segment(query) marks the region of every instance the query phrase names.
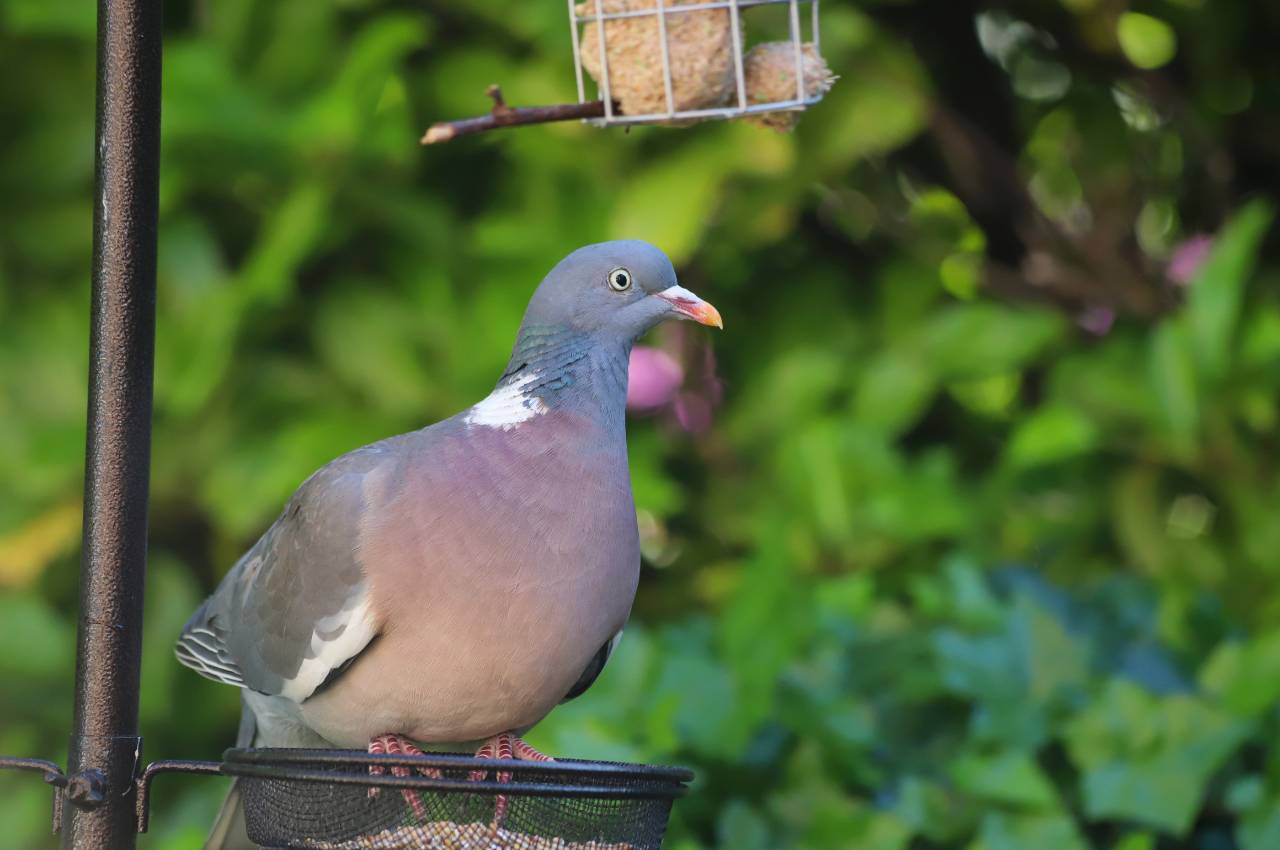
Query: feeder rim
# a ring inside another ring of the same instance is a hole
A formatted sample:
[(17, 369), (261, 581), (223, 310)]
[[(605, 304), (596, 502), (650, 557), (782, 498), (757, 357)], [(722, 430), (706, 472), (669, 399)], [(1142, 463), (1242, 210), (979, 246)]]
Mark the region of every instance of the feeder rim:
[[(568, 759), (551, 762), (536, 762), (502, 759), (481, 759), (461, 754), (391, 755), (349, 750), (286, 748), (234, 748), (225, 751), (222, 772), (227, 775), (336, 784), (493, 794), (611, 798), (678, 798), (688, 792), (686, 784), (695, 777), (691, 770), (681, 767)], [(638, 783), (634, 786), (519, 782), (482, 782), (417, 775), (396, 777), (387, 774), (339, 773), (317, 768), (325, 766), (367, 767), (375, 764), (394, 766), (462, 770), (509, 771), (516, 775), (521, 773), (579, 777), (583, 779), (632, 780)]]
[(352, 785), (377, 788), (477, 794), (488, 796), (509, 795), (568, 798), (611, 799), (676, 799), (684, 796), (689, 788), (681, 784), (649, 784), (633, 786), (610, 786), (480, 781), (439, 779), (427, 776), (395, 776), (340, 773), (317, 769), (281, 768), (268, 765), (242, 765), (232, 769), (224, 769), (223, 773), (245, 779), (267, 779), (279, 781), (312, 783), (324, 785)]

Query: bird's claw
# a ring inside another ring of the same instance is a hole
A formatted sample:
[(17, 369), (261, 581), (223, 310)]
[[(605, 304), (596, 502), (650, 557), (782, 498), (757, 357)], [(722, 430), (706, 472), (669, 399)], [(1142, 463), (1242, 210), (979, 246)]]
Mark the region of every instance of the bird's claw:
[[(481, 759), (518, 760), (538, 762), (547, 762), (555, 760), (536, 749), (511, 732), (504, 732), (487, 740), (475, 753), (475, 757)], [(495, 798), (495, 807), (494, 826), (500, 826), (510, 805), (506, 794), (498, 794)], [(479, 781), (486, 778), (488, 770), (472, 770), (468, 775), (469, 781)], [(511, 771), (495, 771), (495, 778), (500, 784), (512, 780)]]
[[(368, 743), (368, 753), (373, 754), (414, 755), (424, 755), (423, 751), (405, 737), (392, 733), (374, 736)], [(402, 796), (410, 806), (419, 820), (424, 820), (426, 816), (426, 809), (418, 793), (410, 789), (401, 789)], [(440, 779), (443, 775), (438, 769), (430, 767), (417, 768), (417, 773), (430, 778)], [(412, 770), (404, 766), (391, 766), (390, 771), (393, 776), (401, 777), (411, 775)], [(385, 769), (379, 765), (370, 765), (369, 770), (370, 775), (384, 775)], [(367, 795), (371, 798), (376, 797), (380, 789), (371, 786)]]

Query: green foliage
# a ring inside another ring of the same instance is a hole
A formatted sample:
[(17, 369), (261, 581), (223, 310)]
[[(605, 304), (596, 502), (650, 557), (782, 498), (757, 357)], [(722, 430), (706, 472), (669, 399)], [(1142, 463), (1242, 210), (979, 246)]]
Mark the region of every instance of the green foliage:
[[(738, 123), (615, 131), (568, 123), (505, 131), (420, 150), (415, 141), (426, 122), (484, 111), (483, 86), (499, 81), (512, 104), (566, 101), (574, 95), (564, 5), (223, 0), (167, 3), (153, 502), (141, 714), (148, 758), (213, 758), (234, 738), (238, 696), (177, 666), (170, 649), (183, 620), (313, 468), (347, 449), (451, 415), (490, 389), (535, 280), (571, 247), (618, 235), (652, 239), (674, 256), (685, 283), (720, 307), (728, 330), (651, 339), (684, 354), (691, 375), (713, 344), (724, 400), (708, 432), (686, 433), (669, 416), (631, 421), (632, 468), (647, 557), (639, 601), (616, 658), (589, 694), (556, 710), (530, 737), (553, 754), (688, 763), (699, 771), (695, 792), (676, 807), (669, 848), (906, 850), (1271, 850), (1280, 845), (1280, 645), (1279, 522), (1280, 275), (1274, 233), (1276, 155), (1258, 140), (1274, 122), (1274, 93), (1248, 62), (1275, 39), (1248, 4), (1037, 2), (975, 16), (958, 3), (824, 3), (822, 51), (842, 80), (790, 137)], [(70, 721), (82, 459), (93, 165), (93, 5), (63, 0), (0, 0), (0, 650), (0, 752), (62, 759)], [(147, 848), (198, 848), (224, 789), (216, 781), (161, 779)], [(38, 781), (4, 775), (0, 782), (5, 847), (47, 848), (47, 792)], [(1190, 237), (1209, 232), (1214, 246), (1197, 269), (1184, 269)]]
[(1117, 23), (1117, 38), (1126, 57), (1137, 67), (1147, 69), (1158, 68), (1168, 63), (1176, 53), (1176, 32), (1166, 22), (1151, 16), (1134, 12), (1121, 14)]

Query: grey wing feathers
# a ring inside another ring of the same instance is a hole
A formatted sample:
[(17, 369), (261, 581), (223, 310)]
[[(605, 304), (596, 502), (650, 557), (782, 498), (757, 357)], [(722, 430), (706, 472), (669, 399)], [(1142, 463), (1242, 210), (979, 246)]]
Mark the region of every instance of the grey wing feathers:
[(381, 464), (396, 462), (390, 440), (342, 456), (310, 477), (292, 497), (279, 518), (242, 558), (184, 628), (175, 650), (180, 661), (208, 678), (271, 695), (285, 695), (299, 701), (308, 697), (331, 672), (360, 652), (376, 634), (377, 625), (369, 608), (368, 585), (358, 558), (359, 519), (366, 509), (364, 487), (366, 476)]
[(208, 615), (208, 601), (198, 609), (185, 627), (176, 647), (176, 653), (180, 662), (208, 678), (227, 684), (243, 687), (245, 683), (240, 669), (227, 650), (225, 636), (215, 620)]
[(562, 698), (561, 703), (570, 701), (585, 693), (600, 675), (622, 637), (622, 631), (620, 630), (596, 652), (567, 694)]

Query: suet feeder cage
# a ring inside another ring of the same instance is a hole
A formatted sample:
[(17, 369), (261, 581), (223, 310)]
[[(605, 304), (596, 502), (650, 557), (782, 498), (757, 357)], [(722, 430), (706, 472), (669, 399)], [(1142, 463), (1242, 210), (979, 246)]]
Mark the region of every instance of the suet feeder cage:
[[(647, 123), (670, 123), (748, 117), (780, 112), (798, 112), (820, 101), (834, 79), (819, 55), (819, 0), (587, 0), (578, 4), (568, 0), (578, 101), (586, 103), (586, 74), (594, 80), (604, 115), (590, 120), (601, 126)], [(747, 20), (755, 7), (786, 6), (789, 39), (746, 47)]]
[[(487, 89), (495, 104), (488, 115), (433, 124), (421, 140), (432, 145), (465, 135), (504, 127), (578, 119), (603, 127), (654, 124), (681, 126), (709, 120), (738, 118), (783, 131), (793, 129), (801, 112), (819, 102), (837, 79), (820, 54), (819, 0), (568, 0), (568, 14), (577, 96), (577, 103), (547, 106), (509, 107), (495, 84)], [(770, 7), (785, 14), (785, 39), (762, 42), (756, 37), (767, 29), (757, 25)]]

